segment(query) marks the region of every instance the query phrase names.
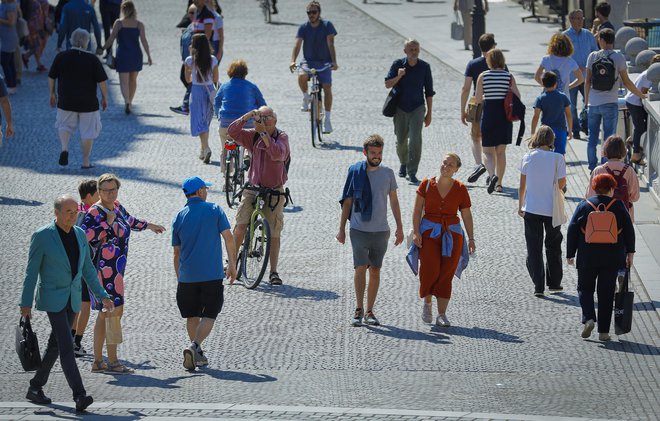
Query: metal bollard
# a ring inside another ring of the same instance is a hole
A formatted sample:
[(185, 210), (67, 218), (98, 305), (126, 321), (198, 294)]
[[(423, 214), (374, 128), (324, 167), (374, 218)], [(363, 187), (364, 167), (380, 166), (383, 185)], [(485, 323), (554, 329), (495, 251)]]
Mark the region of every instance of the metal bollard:
[(470, 13), (472, 18), (472, 44), (473, 58), (479, 58), (482, 54), (478, 42), (481, 35), (485, 34), (485, 13), (482, 0), (475, 0), (474, 5)]

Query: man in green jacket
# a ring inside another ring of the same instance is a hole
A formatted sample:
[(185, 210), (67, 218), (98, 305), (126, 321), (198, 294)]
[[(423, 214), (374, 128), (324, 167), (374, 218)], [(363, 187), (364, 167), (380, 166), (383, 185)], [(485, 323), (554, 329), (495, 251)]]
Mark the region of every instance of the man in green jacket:
[(57, 198), (54, 203), (55, 221), (37, 230), (32, 237), (20, 305), (20, 312), (22, 317), (30, 318), (36, 290), (36, 309), (47, 312), (52, 329), (41, 365), (32, 379), (26, 397), (30, 401), (39, 404), (50, 404), (51, 400), (44, 394), (42, 389), (59, 354), (61, 366), (67, 381), (73, 392), (76, 410), (82, 412), (93, 402), (93, 398), (86, 393), (75, 359), (71, 334), (71, 325), (81, 306), (81, 283), (82, 277), (96, 298), (102, 300), (105, 311), (114, 311), (114, 305), (108, 294), (99, 283), (97, 273), (91, 259), (87, 240), (83, 230), (74, 225), (77, 217), (77, 203), (72, 196), (65, 195)]

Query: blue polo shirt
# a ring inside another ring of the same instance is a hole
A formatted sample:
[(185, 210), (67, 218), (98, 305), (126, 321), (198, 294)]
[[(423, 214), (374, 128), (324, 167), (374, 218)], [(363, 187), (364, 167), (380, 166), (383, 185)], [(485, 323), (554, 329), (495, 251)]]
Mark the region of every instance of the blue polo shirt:
[(405, 112), (411, 112), (420, 106), (424, 105), (426, 98), (434, 96), (433, 82), (430, 65), (419, 58), (415, 66), (410, 66), (406, 58), (402, 58), (394, 61), (385, 79), (388, 80), (397, 76), (399, 68), (405, 68), (406, 74), (401, 78), (396, 87), (398, 97), (397, 102), (397, 107)]
[(172, 223), (172, 246), (180, 246), (179, 282), (190, 283), (220, 280), (224, 279), (221, 233), (226, 230), (230, 229), (230, 224), (223, 210), (216, 204), (204, 201), (199, 196), (188, 199), (184, 208), (179, 211)]
[(555, 90), (548, 92), (544, 92), (535, 100), (534, 108), (540, 109), (542, 113), (541, 118), (541, 123), (550, 127), (555, 130), (567, 131), (567, 125), (565, 113), (565, 109), (571, 105), (569, 98), (562, 92), (555, 89)]

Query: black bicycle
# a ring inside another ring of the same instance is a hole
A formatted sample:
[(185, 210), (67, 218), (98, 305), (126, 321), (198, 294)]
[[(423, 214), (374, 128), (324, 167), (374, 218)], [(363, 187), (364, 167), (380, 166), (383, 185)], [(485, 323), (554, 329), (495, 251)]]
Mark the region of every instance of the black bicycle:
[(230, 139), (225, 142), (226, 155), (225, 160), (225, 191), (227, 203), (230, 209), (238, 205), (240, 201), (245, 181), (245, 174), (249, 166), (249, 161), (246, 157), (244, 148), (243, 148)]
[(306, 63), (302, 62), (299, 65), (292, 69), (292, 71), (297, 68), (302, 70), (308, 74), (311, 82), (311, 89), (310, 94), (311, 98), (309, 110), (310, 116), (311, 138), (313, 147), (316, 147), (316, 138), (321, 144), (323, 141), (322, 137), (323, 131), (322, 125), (325, 113), (323, 104), (322, 93), (322, 88), (318, 76), (318, 74), (332, 67), (332, 63), (326, 63), (321, 69), (309, 68)]

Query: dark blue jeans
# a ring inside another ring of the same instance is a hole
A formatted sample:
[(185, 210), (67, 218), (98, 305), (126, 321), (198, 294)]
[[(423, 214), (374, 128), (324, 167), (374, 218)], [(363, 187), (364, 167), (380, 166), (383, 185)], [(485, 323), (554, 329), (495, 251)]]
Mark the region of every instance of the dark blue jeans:
[(6, 84), (8, 88), (15, 88), (17, 84), (16, 77), (16, 70), (14, 60), (14, 56), (15, 52), (6, 52), (2, 51), (0, 54), (0, 64), (3, 70), (5, 76)]
[[(550, 289), (559, 288), (563, 277), (562, 258), (562, 253), (561, 246), (563, 239), (560, 226), (556, 227), (552, 227), (552, 217), (525, 212), (524, 218), (525, 236), (527, 251), (526, 265), (530, 276), (535, 286), (535, 292), (544, 292), (546, 283)], [(545, 248), (546, 261), (544, 266), (543, 251), (544, 242)], [(544, 230), (545, 232), (545, 242), (544, 239)]]
[[(598, 165), (597, 146), (600, 142), (599, 136), (600, 134), (601, 121), (603, 128), (603, 140), (605, 140), (610, 136), (616, 134), (618, 118), (618, 103), (608, 103), (596, 106), (590, 105), (588, 109), (588, 118), (589, 134), (587, 148), (588, 164), (589, 170), (593, 170)], [(600, 160), (601, 163), (606, 162), (605, 158)]]
[(71, 326), (75, 317), (69, 300), (66, 307), (58, 312), (47, 312), (52, 329), (48, 342), (46, 350), (42, 358), (42, 364), (30, 381), (30, 386), (37, 389), (41, 389), (47, 382), (52, 368), (59, 355), (61, 365), (68, 384), (72, 391), (74, 399), (86, 395), (80, 373), (75, 360), (73, 345), (73, 339), (71, 333)]
[(572, 116), (573, 128), (573, 135), (579, 135), (580, 131), (579, 116), (577, 109), (578, 93), (582, 94), (583, 103), (583, 107), (585, 106), (584, 101), (584, 84), (582, 84), (577, 87), (570, 90), (571, 112)]
[(630, 113), (634, 129), (632, 137), (633, 143), (633, 152), (637, 153), (641, 152), (641, 148), (640, 144), (642, 135), (647, 131), (648, 115), (646, 111), (643, 106), (639, 106), (629, 103), (625, 103)]
[[(598, 333), (609, 333), (613, 309), (616, 281), (618, 273), (618, 268), (614, 267), (589, 267), (587, 268), (578, 268), (578, 282), (577, 287), (579, 300), (582, 311), (582, 324), (589, 320), (593, 320), (598, 322)], [(596, 314), (594, 300), (594, 291), (596, 291), (598, 299), (598, 318)]]

